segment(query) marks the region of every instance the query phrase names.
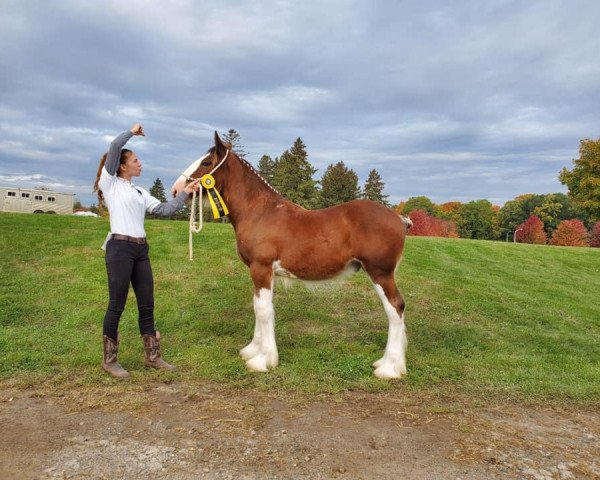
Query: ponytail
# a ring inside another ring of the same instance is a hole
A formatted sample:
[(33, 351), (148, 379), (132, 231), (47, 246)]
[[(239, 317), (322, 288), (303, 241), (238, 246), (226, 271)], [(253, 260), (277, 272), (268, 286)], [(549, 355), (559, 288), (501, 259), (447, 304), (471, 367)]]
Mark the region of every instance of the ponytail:
[[(107, 151), (101, 158), (98, 168), (95, 183), (94, 181), (93, 192), (97, 192), (98, 202), (98, 206), (99, 210), (102, 210), (104, 203), (104, 197), (102, 192), (99, 186), (99, 182), (101, 174), (106, 162), (108, 155)], [(119, 164), (124, 164), (129, 156), (132, 152), (131, 150), (123, 148), (121, 151)]]

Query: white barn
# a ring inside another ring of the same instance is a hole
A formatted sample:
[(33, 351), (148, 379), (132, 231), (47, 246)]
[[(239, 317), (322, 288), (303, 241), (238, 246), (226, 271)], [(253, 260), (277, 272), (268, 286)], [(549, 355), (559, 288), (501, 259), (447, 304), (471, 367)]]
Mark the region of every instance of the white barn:
[(0, 211), (5, 212), (40, 213), (73, 214), (74, 194), (70, 194), (38, 189), (29, 188), (0, 187)]

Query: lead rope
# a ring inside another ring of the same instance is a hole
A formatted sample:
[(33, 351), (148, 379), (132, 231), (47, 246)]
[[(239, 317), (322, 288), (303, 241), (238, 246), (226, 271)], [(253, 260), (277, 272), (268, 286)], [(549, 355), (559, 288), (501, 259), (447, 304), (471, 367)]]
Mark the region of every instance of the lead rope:
[[(194, 190), (191, 206), (189, 225), (189, 260), (193, 262), (193, 234), (201, 231), (203, 227), (203, 187), (200, 182), (198, 193), (198, 215), (196, 213), (196, 203), (195, 203), (197, 192)], [(212, 170), (208, 175), (212, 175), (224, 162), (229, 154), (229, 150), (227, 150), (222, 160)], [(184, 174), (189, 182), (195, 179)], [(198, 216), (198, 220), (195, 219)]]

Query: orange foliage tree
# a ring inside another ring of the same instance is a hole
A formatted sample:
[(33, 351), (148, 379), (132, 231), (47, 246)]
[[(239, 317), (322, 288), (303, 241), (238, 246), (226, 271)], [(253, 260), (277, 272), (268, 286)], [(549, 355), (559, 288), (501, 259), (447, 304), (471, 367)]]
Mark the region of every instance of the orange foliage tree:
[(454, 222), (434, 217), (430, 215), (424, 210), (413, 210), (408, 215), (413, 223), (413, 225), (408, 234), (416, 236), (427, 236), (459, 238)]
[(592, 247), (600, 248), (600, 221), (597, 221), (592, 228), (590, 235), (589, 245)]
[(555, 230), (549, 243), (553, 245), (562, 246), (588, 246), (588, 233), (582, 221), (574, 219), (576, 220), (565, 220), (561, 222)]
[(547, 244), (547, 237), (544, 230), (544, 224), (536, 215), (532, 215), (524, 222), (519, 225), (516, 230), (516, 240), (521, 243), (540, 244)]

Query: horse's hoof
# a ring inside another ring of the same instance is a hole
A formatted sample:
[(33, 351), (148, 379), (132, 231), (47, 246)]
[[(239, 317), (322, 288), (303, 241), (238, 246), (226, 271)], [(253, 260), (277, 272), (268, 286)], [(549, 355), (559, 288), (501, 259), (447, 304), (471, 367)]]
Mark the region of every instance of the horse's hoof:
[(259, 372), (268, 372), (267, 364), (267, 360), (265, 354), (259, 354), (251, 358), (246, 361), (246, 366), (250, 371)]
[(374, 371), (374, 375), (379, 378), (386, 379), (397, 379), (401, 378), (402, 374), (406, 373), (406, 369), (404, 369), (394, 366), (394, 364), (390, 362), (386, 362), (381, 365)]
[(259, 352), (259, 347), (254, 344), (255, 343), (251, 343), (246, 346), (247, 347), (242, 348), (239, 352), (240, 355), (243, 360), (248, 360), (256, 356)]
[(386, 357), (383, 357), (373, 363), (372, 366), (375, 368), (377, 368), (384, 364), (385, 358)]

